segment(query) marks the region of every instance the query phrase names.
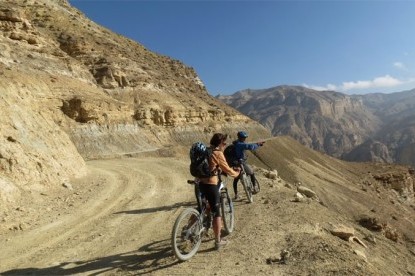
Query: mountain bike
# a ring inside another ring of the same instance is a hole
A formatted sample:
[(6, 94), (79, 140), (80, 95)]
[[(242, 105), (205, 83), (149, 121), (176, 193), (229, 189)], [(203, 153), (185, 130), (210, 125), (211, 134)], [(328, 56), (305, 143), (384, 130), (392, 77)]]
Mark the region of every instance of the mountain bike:
[(242, 163), (243, 161), (242, 159), (238, 161), (238, 165), (241, 169), (241, 172), (239, 177), (241, 181), (244, 188), (245, 193), (250, 204), (251, 203), (253, 202), (253, 196), (254, 190), (252, 182), (250, 176), (247, 175), (244, 167)]
[[(207, 233), (212, 224), (212, 218), (210, 215), (210, 209), (207, 199), (200, 193), (199, 186), (199, 179), (189, 180), (187, 182), (195, 186), (195, 193), (197, 200), (197, 208), (188, 208), (182, 211), (176, 220), (174, 224), (171, 236), (171, 242), (174, 254), (179, 260), (184, 261), (188, 260), (196, 254), (201, 244), (203, 238)], [(234, 213), (232, 201), (226, 188), (225, 183), (221, 182), (220, 195), (221, 213), (225, 232), (229, 234), (233, 231), (234, 225)]]

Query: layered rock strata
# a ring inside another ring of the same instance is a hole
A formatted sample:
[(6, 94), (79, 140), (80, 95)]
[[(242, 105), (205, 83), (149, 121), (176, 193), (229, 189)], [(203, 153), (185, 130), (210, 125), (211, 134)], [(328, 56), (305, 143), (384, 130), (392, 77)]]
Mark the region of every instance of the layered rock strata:
[(0, 147), (0, 196), (3, 201), (10, 201), (32, 189), (44, 190), (51, 186), (58, 187), (69, 178), (86, 174), (85, 160), (99, 158), (110, 158), (128, 154), (150, 151), (170, 145), (188, 145), (196, 140), (208, 141), (213, 133), (219, 131), (234, 133), (241, 127), (260, 137), (269, 137), (270, 133), (262, 126), (210, 96), (194, 69), (172, 58), (153, 53), (138, 43), (114, 33), (94, 23), (64, 0), (2, 0), (0, 11), (0, 79), (1, 95), (0, 138), (4, 140)]

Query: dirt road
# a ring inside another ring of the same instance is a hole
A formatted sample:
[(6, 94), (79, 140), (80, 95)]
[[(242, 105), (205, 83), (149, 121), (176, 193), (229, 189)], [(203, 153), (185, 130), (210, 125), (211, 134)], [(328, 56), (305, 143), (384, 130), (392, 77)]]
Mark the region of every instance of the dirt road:
[[(186, 176), (185, 172), (187, 165), (182, 160), (165, 158), (159, 159), (147, 158), (143, 159), (131, 159), (92, 161), (88, 164), (90, 171), (88, 176), (72, 183), (74, 197), (66, 201), (71, 208), (70, 214), (63, 214), (66, 208), (65, 204), (53, 204), (57, 201), (51, 200), (47, 205), (48, 212), (36, 222), (38, 226), (31, 229), (6, 233), (1, 237), (0, 268), (3, 273), (8, 274), (7, 270), (14, 269), (16, 274), (31, 272), (42, 274), (68, 274), (81, 273), (90, 274), (96, 272), (112, 271), (130, 267), (137, 270), (152, 268), (153, 261), (163, 260), (170, 255), (168, 240), (172, 222), (181, 205), (187, 205), (191, 199), (191, 189), (185, 184)], [(47, 196), (51, 198), (58, 198), (59, 194)], [(34, 210), (42, 207), (32, 206)]]
[[(174, 221), (183, 208), (194, 205), (193, 189), (185, 182), (189, 176), (187, 158), (163, 157), (135, 158), (93, 161), (88, 162), (89, 174), (82, 179), (72, 181), (71, 185), (48, 192), (33, 192), (14, 209), (3, 213), (0, 228), (0, 275), (222, 275), (390, 275), (414, 271), (411, 253), (404, 245), (397, 244), (380, 234), (376, 234), (376, 243), (364, 248), (358, 244), (345, 241), (334, 236), (327, 230), (331, 224), (342, 224), (355, 227), (358, 237), (374, 236), (369, 230), (359, 227), (348, 218), (314, 200), (298, 203), (292, 201), (296, 191), (280, 179), (270, 180), (259, 169), (257, 175), (261, 184), (261, 193), (255, 196), (254, 203), (248, 205), (245, 199), (234, 203), (236, 213), (235, 230), (229, 237), (230, 244), (218, 252), (213, 249), (213, 235), (205, 240), (196, 256), (187, 262), (179, 262), (174, 258), (170, 244), (170, 234)], [(280, 262), (283, 251), (287, 255), (284, 261)], [(330, 176), (319, 172), (325, 179)], [(311, 174), (316, 175), (317, 168)]]
[[(182, 158), (134, 158), (126, 159), (92, 161), (88, 162), (89, 172), (87, 177), (71, 182), (72, 189), (63, 188), (54, 194), (42, 194), (43, 200), (35, 200), (38, 205), (22, 211), (28, 213), (32, 212), (36, 218), (29, 219), (22, 216), (21, 220), (26, 220), (23, 228), (1, 232), (0, 271), (4, 275), (20, 275), (24, 274), (51, 275), (133, 274), (186, 275), (204, 274), (204, 268), (220, 269), (223, 273), (227, 270), (232, 275), (235, 262), (232, 257), (227, 261), (220, 262), (220, 254), (226, 254), (227, 247), (223, 252), (213, 251), (213, 239), (208, 239), (202, 245), (200, 253), (190, 262), (178, 263), (173, 256), (170, 245), (170, 233), (175, 219), (183, 208), (194, 205), (193, 188), (186, 184), (188, 173), (188, 162)], [(234, 205), (247, 206), (242, 201)]]

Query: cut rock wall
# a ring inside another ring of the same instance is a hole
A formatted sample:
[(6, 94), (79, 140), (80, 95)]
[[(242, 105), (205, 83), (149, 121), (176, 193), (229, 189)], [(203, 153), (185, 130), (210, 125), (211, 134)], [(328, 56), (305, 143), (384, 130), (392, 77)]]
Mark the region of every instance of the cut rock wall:
[(72, 178), (86, 174), (85, 159), (110, 158), (157, 150), (167, 146), (187, 146), (196, 140), (208, 141), (214, 132), (222, 131), (233, 135), (240, 128), (255, 132), (262, 138), (270, 137), (269, 131), (240, 113), (210, 96), (194, 69), (172, 58), (153, 53), (138, 43), (116, 34), (94, 23), (64, 0), (1, 0), (0, 13), (0, 137), (3, 141), (0, 145), (0, 201), (10, 203), (34, 190), (41, 192), (51, 188), (60, 188)]

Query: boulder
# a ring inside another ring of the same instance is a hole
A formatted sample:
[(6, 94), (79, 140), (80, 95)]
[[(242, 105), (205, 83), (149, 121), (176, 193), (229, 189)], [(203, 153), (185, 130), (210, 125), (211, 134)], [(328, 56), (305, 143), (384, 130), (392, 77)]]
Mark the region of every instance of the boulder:
[(297, 189), (298, 192), (305, 195), (306, 196), (310, 198), (315, 198), (317, 197), (316, 193), (312, 190), (304, 186), (298, 186)]

